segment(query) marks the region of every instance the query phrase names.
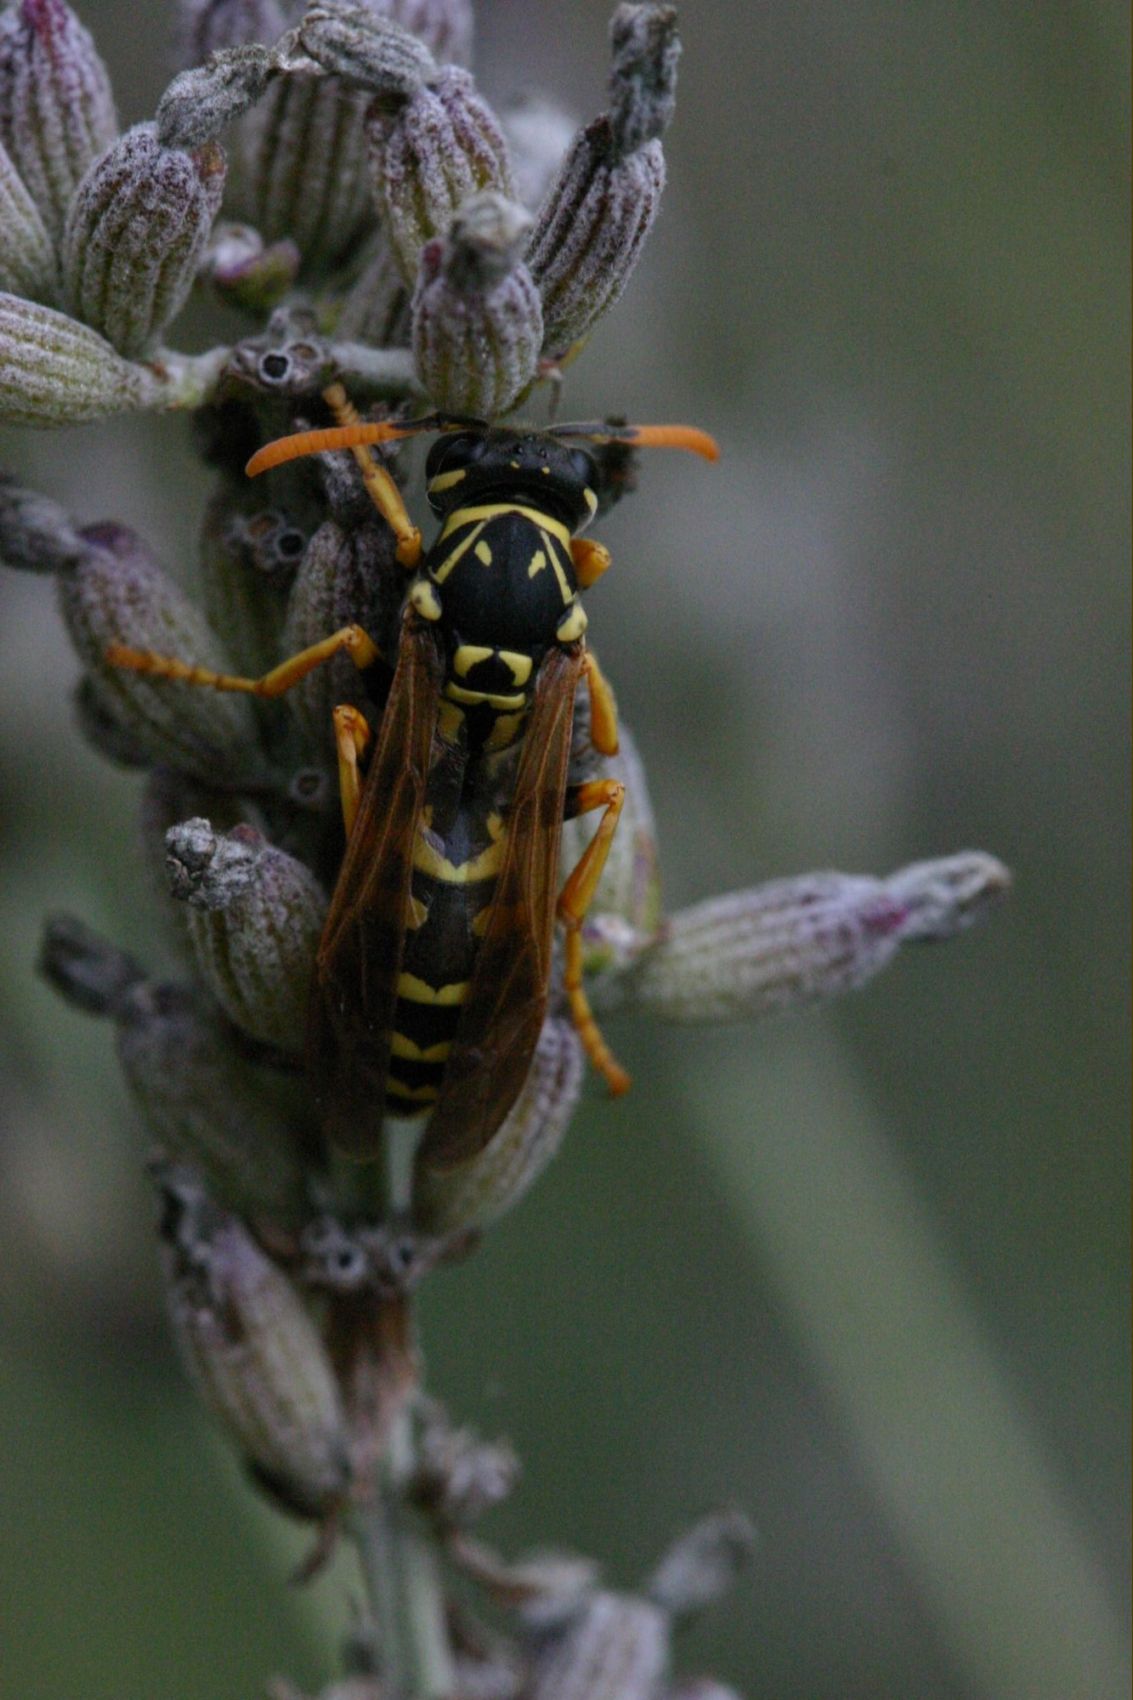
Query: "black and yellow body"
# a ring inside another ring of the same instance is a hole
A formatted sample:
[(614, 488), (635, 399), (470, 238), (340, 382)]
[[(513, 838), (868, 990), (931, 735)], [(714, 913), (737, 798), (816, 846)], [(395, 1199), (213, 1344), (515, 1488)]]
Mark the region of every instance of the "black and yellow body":
[[(715, 459), (711, 438), (683, 427), (558, 427), (527, 433), (434, 417), (409, 423), (362, 423), (336, 384), (325, 393), (339, 427), (302, 433), (265, 446), (248, 465), (251, 475), (306, 454), (350, 447), (409, 576), (391, 685), (375, 732), (357, 710), (344, 704), (334, 711), (346, 845), (317, 954), (308, 1023), (308, 1072), (327, 1135), (336, 1146), (362, 1159), (379, 1153), (384, 1116), (428, 1114), (419, 1154), (439, 1168), (477, 1155), (498, 1129), (523, 1090), (548, 1007), (555, 923), (564, 929), (562, 989), (587, 1055), (615, 1094), (631, 1084), (602, 1041), (582, 988), (581, 926), (604, 866), (625, 793), (616, 779), (569, 780), (574, 703), (581, 682), (589, 689), (591, 743), (601, 755), (617, 751), (614, 699), (585, 644), (586, 618), (578, 594), (609, 565), (605, 549), (578, 536), (598, 508), (595, 461), (566, 438), (685, 448)], [(106, 656), (114, 665), (221, 689), (277, 697), (335, 654), (345, 653), (363, 670), (380, 658), (378, 648), (360, 627), (347, 625), (256, 679), (219, 674), (175, 658), (113, 645)], [(441, 530), (426, 553), (394, 482), (369, 447), (423, 431), (440, 432), (427, 460), (425, 486)], [(559, 890), (559, 853), (563, 820), (601, 809), (596, 834)]]

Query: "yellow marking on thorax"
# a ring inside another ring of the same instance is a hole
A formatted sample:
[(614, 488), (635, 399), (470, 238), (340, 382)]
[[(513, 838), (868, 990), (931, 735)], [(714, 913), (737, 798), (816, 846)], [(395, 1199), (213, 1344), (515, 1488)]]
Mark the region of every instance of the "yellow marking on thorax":
[(427, 484), (427, 491), (430, 495), (442, 493), (463, 481), (466, 476), (466, 469), (460, 468), (434, 476)]
[(457, 704), (475, 705), (485, 703), (495, 709), (506, 712), (516, 711), (523, 708), (526, 700), (522, 693), (516, 694), (502, 694), (479, 692), (467, 689), (450, 680), (444, 685), (444, 695)]
[(421, 1063), (443, 1063), (450, 1053), (452, 1043), (449, 1039), (427, 1047), (421, 1047), (400, 1033), (393, 1032), (390, 1042), (390, 1056)]
[(484, 748), (488, 750), (497, 750), (505, 748), (514, 742), (521, 733), (526, 716), (526, 709), (516, 713), (497, 713), (492, 730), (484, 742)]
[(473, 645), (460, 645), (453, 656), (453, 671), (464, 678), (475, 664), (491, 659), (494, 652), (492, 648)]
[(564, 550), (569, 551), (571, 533), (568, 527), (543, 511), (517, 502), (500, 502), (458, 508), (448, 516), (436, 541), (443, 541), (454, 530), (467, 524), (513, 514), (519, 515), (558, 540)]
[[(477, 540), (487, 522), (486, 518), (481, 524), (474, 526), (467, 536), (454, 548), (441, 564), (432, 570), (432, 576), (437, 584), (443, 584), (464, 556)], [(446, 525), (437, 541), (442, 541), (451, 529), (451, 525)], [(467, 514), (470, 510), (458, 510)]]
[(439, 851), (423, 835), (419, 835), (413, 852), (413, 867), (418, 871), (439, 881), (450, 884), (464, 884), (495, 878), (502, 864), (505, 842), (503, 822), (498, 813), (489, 814), (486, 825), (492, 840), (484, 849), (462, 864), (454, 864)]
[[(559, 554), (553, 549), (547, 534), (545, 523), (540, 529), (540, 533), (550, 558), (564, 604), (568, 604), (572, 598), (573, 592), (567, 579)], [(569, 534), (567, 534), (567, 541), (565, 547), (569, 550)]]
[(474, 553), (478, 560), (485, 566), (489, 566), (492, 561), (492, 552), (488, 543), (482, 539), (475, 544)]
[(398, 976), (397, 987), (398, 997), (406, 1001), (427, 1005), (454, 1006), (462, 1004), (467, 997), (469, 982), (452, 983), (438, 988), (430, 985), (418, 976), (403, 972)]
[(530, 677), (533, 665), (532, 656), (523, 653), (500, 650), (499, 656), (512, 672), (514, 683), (518, 686), (524, 685)]
[(576, 599), (556, 629), (556, 639), (563, 644), (573, 643), (585, 633), (588, 623), (588, 619), (580, 601)]
[(466, 719), (465, 709), (442, 695), (438, 708), (437, 727), (438, 735), (451, 746), (458, 743), (462, 726)]
[(532, 555), (527, 569), (529, 579), (533, 578), (547, 566), (548, 557), (545, 549), (538, 549)]

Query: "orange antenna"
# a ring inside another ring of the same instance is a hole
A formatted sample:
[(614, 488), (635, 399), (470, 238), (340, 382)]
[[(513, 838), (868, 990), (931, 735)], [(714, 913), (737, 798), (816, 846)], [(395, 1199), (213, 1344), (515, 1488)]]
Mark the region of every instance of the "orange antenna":
[(296, 459), (320, 453), (383, 443), (414, 435), (423, 430), (436, 429), (435, 419), (399, 423), (393, 422), (362, 422), (295, 433), (268, 443), (259, 449), (246, 464), (246, 475), (252, 477)]
[(715, 440), (709, 433), (694, 427), (675, 425), (616, 425), (601, 423), (595, 424), (553, 426), (551, 432), (554, 436), (579, 437), (599, 445), (621, 443), (632, 446), (677, 448), (694, 453), (709, 461), (718, 461), (720, 452)]

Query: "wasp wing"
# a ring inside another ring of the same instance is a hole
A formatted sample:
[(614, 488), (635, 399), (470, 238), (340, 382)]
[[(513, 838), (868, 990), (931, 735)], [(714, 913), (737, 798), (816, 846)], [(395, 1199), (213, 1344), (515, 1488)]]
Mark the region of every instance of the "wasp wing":
[(575, 694), (584, 661), (581, 644), (568, 649), (551, 648), (540, 666), (512, 800), (506, 819), (507, 843), (498, 882), (439, 1095), (418, 1153), (430, 1166), (442, 1168), (470, 1159), (485, 1147), (517, 1099), (527, 1077), (547, 1008), (559, 874), (559, 856)]
[(395, 673), (318, 950), (308, 1024), (307, 1060), (310, 1080), (327, 1136), (335, 1146), (357, 1158), (375, 1157), (379, 1147), (392, 1022), (409, 902), (414, 844), (425, 797), (443, 671), (433, 630), (411, 615), (403, 621)]

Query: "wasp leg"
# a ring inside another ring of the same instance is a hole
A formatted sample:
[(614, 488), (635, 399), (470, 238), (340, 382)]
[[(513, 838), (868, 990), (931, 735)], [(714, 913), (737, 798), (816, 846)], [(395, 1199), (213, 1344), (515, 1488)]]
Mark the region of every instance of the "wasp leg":
[(602, 672), (592, 651), (588, 649), (585, 654), (583, 664), (589, 695), (591, 716), (590, 735), (594, 747), (603, 755), (614, 755), (618, 749), (618, 721), (616, 704), (612, 688)]
[(592, 1066), (604, 1077), (611, 1095), (618, 1096), (628, 1091), (632, 1081), (610, 1052), (597, 1025), (583, 987), (582, 924), (602, 874), (624, 800), (625, 786), (618, 780), (588, 781), (567, 793), (566, 814), (568, 819), (601, 807), (604, 811), (596, 832), (565, 883), (558, 900), (557, 913), (565, 931), (564, 985), (575, 1027)]
[[(364, 485), (378, 511), (391, 527), (397, 540), (396, 555), (400, 564), (408, 570), (416, 569), (422, 553), (421, 531), (412, 522), (398, 487), (389, 472), (372, 454), (368, 445), (358, 445), (351, 450), (360, 469)], [(359, 423), (360, 417), (341, 383), (334, 382), (323, 391), (323, 397), (341, 427)]]
[(372, 731), (364, 715), (353, 706), (344, 704), (336, 706), (333, 716), (338, 762), (340, 796), (346, 839), (350, 837), (358, 812), (362, 781), (358, 765), (372, 741)]
[(284, 694), (317, 667), (339, 653), (346, 653), (361, 671), (379, 659), (379, 650), (359, 625), (350, 625), (290, 657), (268, 673), (258, 678), (227, 675), (171, 657), (118, 644), (109, 645), (104, 655), (109, 664), (125, 669), (224, 691), (243, 693), (270, 698)]
[(583, 537), (574, 537), (569, 544), (578, 585), (584, 589), (594, 584), (605, 572), (611, 564), (610, 552), (605, 546), (595, 540)]

